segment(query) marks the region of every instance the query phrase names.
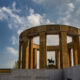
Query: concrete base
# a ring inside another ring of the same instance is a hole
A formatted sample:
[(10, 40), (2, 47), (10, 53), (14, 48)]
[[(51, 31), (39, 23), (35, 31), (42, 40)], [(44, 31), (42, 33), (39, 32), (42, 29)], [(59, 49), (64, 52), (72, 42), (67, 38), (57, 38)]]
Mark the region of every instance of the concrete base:
[(12, 69), (10, 73), (0, 73), (0, 80), (80, 80), (80, 65), (78, 66), (77, 66), (69, 68), (63, 69), (64, 70), (58, 69), (59, 70), (55, 69), (42, 69), (38, 70), (34, 69), (31, 70), (27, 69)]

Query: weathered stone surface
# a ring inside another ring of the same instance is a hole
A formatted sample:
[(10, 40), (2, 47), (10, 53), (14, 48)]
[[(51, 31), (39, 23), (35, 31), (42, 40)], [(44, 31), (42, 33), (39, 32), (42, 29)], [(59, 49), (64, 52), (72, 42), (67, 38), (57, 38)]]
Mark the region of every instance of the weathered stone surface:
[(30, 29), (28, 29), (22, 32), (20, 36), (20, 38), (21, 40), (23, 36), (34, 36), (32, 37), (37, 36), (38, 36), (40, 32), (44, 32), (52, 34), (60, 33), (60, 31), (67, 31), (68, 35), (77, 35), (78, 31), (78, 28), (72, 26), (64, 25), (43, 25), (41, 26), (33, 27)]
[(45, 32), (41, 32), (43, 33), (40, 33), (40, 68), (43, 69), (41, 68), (46, 68), (47, 63), (47, 59), (46, 48), (46, 36)]
[(80, 80), (80, 65), (78, 66), (77, 66), (69, 68), (63, 69), (63, 76), (64, 76), (63, 80), (69, 80), (67, 79), (74, 80)]
[(71, 48), (68, 49), (69, 56), (69, 60), (70, 68), (72, 65), (72, 61), (73, 63), (72, 59), (73, 55), (72, 56)]
[(60, 37), (60, 51), (61, 59), (60, 57), (61, 62), (60, 60), (61, 64), (61, 68), (65, 68), (69, 67), (69, 57), (67, 44), (67, 33), (65, 32), (61, 32)]
[(78, 64), (80, 64), (80, 35), (78, 35), (77, 38), (79, 40), (77, 40), (78, 52)]
[(18, 68), (21, 68), (21, 42), (19, 40), (19, 54), (18, 61), (19, 59), (18, 64)]
[(56, 54), (56, 65), (57, 69), (60, 69), (60, 52), (58, 51), (57, 50), (55, 56)]
[[(72, 67), (72, 63), (73, 61), (74, 65), (76, 65), (80, 64), (80, 29), (70, 26), (66, 25), (41, 25), (43, 26), (39, 26), (31, 28), (26, 30), (21, 33), (19, 39), (20, 39), (19, 41), (23, 43), (22, 47), (20, 42), (19, 51), (19, 68), (33, 69), (34, 67), (34, 69), (38, 67), (36, 67), (37, 63), (35, 62), (37, 62), (35, 58), (36, 58), (34, 54), (34, 49), (38, 50), (40, 51), (39, 60), (39, 65), (40, 67), (39, 66), (40, 69), (45, 68), (47, 68), (47, 51), (60, 51), (60, 63), (59, 63), (58, 58), (59, 58), (57, 54), (56, 57), (57, 64), (54, 66), (58, 66), (56, 67), (58, 70), (60, 64), (60, 67), (61, 69), (70, 67), (71, 65)], [(59, 45), (47, 46), (46, 43), (46, 36), (49, 35), (56, 35), (54, 34), (60, 35), (59, 40), (60, 44)], [(39, 36), (40, 38), (40, 44), (35, 44), (33, 43), (33, 39), (35, 36)], [(68, 43), (67, 40), (67, 36), (68, 36), (72, 37), (72, 41)], [(26, 41), (29, 40), (29, 44), (28, 48), (26, 45)], [(73, 52), (71, 52), (67, 49), (73, 49)], [(73, 60), (72, 57), (72, 53), (73, 55)], [(22, 55), (21, 57), (21, 53), (22, 51)], [(21, 58), (22, 60), (20, 60)], [(22, 65), (21, 62), (22, 61)]]
[(29, 69), (19, 69), (15, 70), (17, 69), (13, 69), (12, 68), (11, 73), (3, 73), (5, 74), (1, 73), (0, 74), (0, 80), (70, 80), (68, 79), (73, 80), (80, 80), (80, 64), (79, 66), (75, 66), (70, 68), (62, 69), (43, 69), (45, 70), (41, 69), (37, 70), (39, 69), (31, 69), (33, 70)]
[[(53, 69), (49, 70), (46, 69), (42, 70), (44, 69), (39, 70), (33, 69), (35, 70), (28, 70), (30, 69), (26, 70), (24, 69), (20, 69), (18, 70), (11, 70), (11, 73), (5, 74), (0, 74), (0, 80), (62, 80), (62, 70), (51, 70)], [(58, 76), (58, 77), (57, 78), (57, 76)]]
[(32, 37), (29, 41), (29, 58), (30, 64), (29, 62), (30, 69), (33, 69), (33, 41)]
[(74, 64), (74, 65), (78, 65), (78, 49), (76, 48), (78, 48), (77, 44), (78, 46), (77, 41), (77, 37), (75, 35), (72, 39), (73, 43), (73, 56), (74, 62), (73, 60)]
[(37, 49), (33, 49), (33, 68), (36, 69), (37, 67)]
[(22, 47), (22, 67), (24, 70), (24, 68), (28, 69), (29, 67), (29, 44), (28, 40), (27, 40), (23, 42)]

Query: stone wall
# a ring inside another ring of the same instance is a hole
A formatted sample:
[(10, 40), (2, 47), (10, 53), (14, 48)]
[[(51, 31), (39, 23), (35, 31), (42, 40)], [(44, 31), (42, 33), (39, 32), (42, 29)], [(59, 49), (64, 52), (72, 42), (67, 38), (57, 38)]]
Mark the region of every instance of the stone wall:
[(53, 69), (55, 70), (51, 69), (38, 69), (40, 70), (32, 69), (12, 69), (10, 73), (0, 73), (0, 80), (80, 80), (80, 64), (79, 66), (71, 67), (72, 68), (67, 68), (62, 70), (60, 69)]
[(35, 70), (31, 70), (27, 69), (29, 70), (21, 69), (19, 70), (11, 70), (11, 73), (1, 74), (0, 75), (0, 80), (62, 80), (62, 73), (61, 75), (62, 71), (63, 70), (51, 70), (53, 69), (48, 70), (44, 69), (45, 70), (40, 69), (42, 70), (37, 70), (33, 69)]
[(71, 67), (72, 68), (63, 69), (63, 70), (64, 76), (63, 74), (64, 80), (80, 80), (80, 64), (79, 66)]

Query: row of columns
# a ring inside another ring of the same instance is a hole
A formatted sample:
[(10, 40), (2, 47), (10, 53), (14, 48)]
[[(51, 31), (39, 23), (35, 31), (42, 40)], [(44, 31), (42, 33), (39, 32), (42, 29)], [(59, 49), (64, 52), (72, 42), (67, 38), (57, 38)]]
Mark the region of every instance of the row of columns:
[[(28, 69), (31, 68), (29, 69), (37, 68), (37, 49), (33, 49), (33, 38), (30, 38), (21, 43), (20, 41), (19, 46), (19, 66), (18, 64), (19, 68), (24, 68)], [(67, 32), (63, 31), (61, 32), (60, 33), (59, 40), (60, 38), (59, 42), (60, 40), (60, 51), (56, 51), (56, 64), (57, 68), (66, 68), (72, 66), (72, 58), (71, 49), (68, 49), (67, 42)], [(47, 52), (46, 41), (46, 33), (44, 32), (42, 32), (38, 35), (40, 35), (40, 55), (39, 57), (40, 69), (46, 68), (47, 64), (47, 54), (46, 50)], [(74, 36), (72, 37), (73, 49), (73, 53), (74, 65), (80, 64), (80, 36), (76, 35), (78, 36)]]
[(21, 43), (20, 41), (19, 46), (19, 62), (18, 66), (19, 68), (23, 68), (24, 70), (24, 68), (28, 69), (31, 68), (29, 69), (37, 68), (37, 49), (33, 49), (33, 39), (32, 38), (28, 40), (25, 40), (25, 41)]

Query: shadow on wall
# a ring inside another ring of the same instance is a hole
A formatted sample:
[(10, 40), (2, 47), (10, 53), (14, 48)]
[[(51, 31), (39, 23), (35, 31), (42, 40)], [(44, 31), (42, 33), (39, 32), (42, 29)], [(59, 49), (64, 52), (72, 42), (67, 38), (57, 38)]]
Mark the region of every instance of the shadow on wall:
[(68, 78), (67, 80), (73, 80), (69, 78)]
[(80, 65), (77, 65), (79, 66), (75, 66), (70, 68), (63, 69), (63, 75), (64, 79), (62, 80), (80, 80)]

